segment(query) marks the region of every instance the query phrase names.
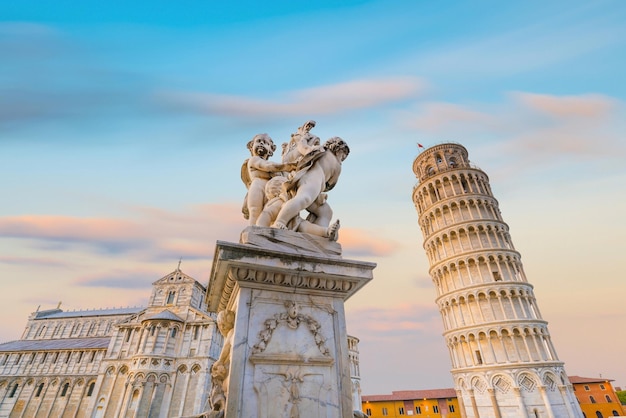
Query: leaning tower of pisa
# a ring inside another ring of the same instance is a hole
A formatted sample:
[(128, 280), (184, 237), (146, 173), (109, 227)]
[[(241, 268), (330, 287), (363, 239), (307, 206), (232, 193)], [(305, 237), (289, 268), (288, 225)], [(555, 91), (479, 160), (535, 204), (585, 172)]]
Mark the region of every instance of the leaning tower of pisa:
[(550, 337), (546, 321), (542, 319), (533, 290), (524, 273), (520, 255), (514, 248), (507, 224), (503, 221), (497, 202), (492, 193), (487, 174), (469, 162), (467, 149), (459, 144), (445, 143), (425, 149), (414, 159), (413, 170), (419, 182), (413, 189), (413, 200), (419, 215), (419, 223), (424, 239), (424, 246), (430, 265), (430, 273), (437, 292), (436, 302), (443, 320), (445, 342), (448, 348), (452, 365), (451, 371), (463, 416), (468, 418), (583, 417), (564, 369), (564, 365), (558, 358)]

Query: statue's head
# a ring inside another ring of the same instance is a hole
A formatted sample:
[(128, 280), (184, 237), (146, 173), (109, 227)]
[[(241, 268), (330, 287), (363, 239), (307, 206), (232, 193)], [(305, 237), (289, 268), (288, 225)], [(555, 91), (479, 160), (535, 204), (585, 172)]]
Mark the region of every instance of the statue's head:
[(259, 156), (266, 159), (272, 156), (275, 150), (276, 150), (276, 146), (273, 141), (269, 135), (264, 133), (265, 134), (257, 134), (247, 143), (247, 147), (250, 151), (252, 156)]
[(326, 150), (330, 151), (334, 154), (339, 156), (341, 153), (341, 161), (345, 160), (349, 154), (350, 150), (346, 142), (339, 137), (332, 137), (325, 142), (324, 147)]
[(288, 316), (292, 319), (293, 319), (297, 318), (298, 314), (298, 306), (297, 302), (293, 301), (288, 301), (284, 303), (287, 310)]

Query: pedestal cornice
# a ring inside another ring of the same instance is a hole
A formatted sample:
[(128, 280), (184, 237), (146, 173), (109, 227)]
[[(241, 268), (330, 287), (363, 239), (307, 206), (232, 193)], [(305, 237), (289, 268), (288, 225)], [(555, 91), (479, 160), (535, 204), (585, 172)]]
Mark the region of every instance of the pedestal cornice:
[(280, 288), (293, 292), (304, 291), (308, 294), (331, 295), (346, 300), (372, 279), (376, 263), (300, 254), (296, 252), (290, 253), (265, 249), (248, 244), (239, 244), (217, 241), (213, 265), (207, 292), (208, 311), (218, 312), (226, 308), (231, 295), (236, 286), (260, 288)]

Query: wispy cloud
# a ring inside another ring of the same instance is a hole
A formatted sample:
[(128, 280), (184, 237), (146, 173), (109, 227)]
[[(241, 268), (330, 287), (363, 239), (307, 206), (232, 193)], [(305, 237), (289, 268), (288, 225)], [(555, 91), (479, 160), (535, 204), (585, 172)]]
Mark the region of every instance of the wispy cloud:
[(403, 303), (396, 306), (385, 308), (376, 307), (351, 311), (350, 315), (351, 319), (350, 323), (351, 331), (358, 335), (375, 335), (376, 340), (402, 338), (406, 333), (425, 334), (440, 333), (441, 323), (440, 317), (434, 304), (423, 305)]
[(485, 104), (461, 105), (449, 103), (423, 103), (418, 105), (414, 114), (403, 114), (406, 126), (421, 133), (439, 137), (446, 136), (453, 138), (462, 133), (465, 141), (471, 141), (472, 138), (491, 139), (493, 153), (505, 152), (520, 156), (532, 157), (534, 161), (546, 161), (552, 158), (613, 158), (626, 153), (626, 145), (623, 140), (623, 133), (625, 129), (626, 106), (617, 99), (597, 94), (587, 94), (562, 96), (522, 92), (511, 92), (498, 104)]
[(402, 101), (420, 96), (426, 91), (427, 85), (422, 79), (410, 77), (399, 77), (395, 78), (355, 80), (337, 84), (299, 90), (284, 93), (283, 98), (274, 100), (266, 99), (258, 99), (240, 96), (219, 95), (208, 93), (170, 91), (158, 94), (154, 99), (166, 105), (184, 111), (209, 115), (219, 115), (233, 117), (258, 117), (265, 116), (274, 117), (336, 114), (353, 110), (369, 108)]
[(342, 246), (344, 254), (351, 256), (383, 256), (391, 254), (398, 248), (399, 244), (393, 241), (383, 239), (375, 234), (363, 230), (348, 228), (343, 228), (340, 230), (339, 241)]
[(553, 118), (573, 118), (596, 119), (608, 117), (613, 110), (617, 107), (618, 101), (612, 98), (602, 95), (594, 94), (558, 96), (543, 94), (539, 94), (520, 92), (513, 92), (510, 97), (524, 107), (528, 109)]
[[(137, 208), (126, 219), (82, 218), (63, 216), (29, 215), (0, 218), (0, 236), (27, 240), (27, 246), (40, 249), (73, 250), (80, 245), (86, 252), (116, 254), (128, 256), (132, 255), (152, 261), (168, 257), (191, 259), (209, 259), (212, 255), (212, 244), (219, 238), (238, 236), (243, 224), (242, 216), (238, 215), (240, 208), (235, 205), (220, 204), (195, 206), (185, 211), (173, 212), (152, 208)], [(15, 256), (6, 259), (19, 259)]]
[(9, 256), (0, 256), (0, 263), (9, 265), (24, 266), (33, 267), (31, 266), (44, 267), (67, 267), (68, 265), (66, 262), (50, 258), (40, 257), (31, 257)]
[(111, 270), (104, 274), (97, 274), (80, 277), (74, 280), (72, 284), (78, 286), (129, 289), (149, 289), (151, 284), (157, 278), (161, 276), (163, 272), (154, 270), (138, 271), (137, 268), (132, 270)]

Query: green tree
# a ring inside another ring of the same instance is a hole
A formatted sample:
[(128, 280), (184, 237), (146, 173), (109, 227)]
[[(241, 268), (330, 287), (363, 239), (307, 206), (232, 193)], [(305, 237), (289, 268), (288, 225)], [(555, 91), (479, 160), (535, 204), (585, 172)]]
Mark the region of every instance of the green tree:
[(616, 391), (616, 393), (622, 405), (626, 405), (626, 390), (621, 390), (623, 391)]

